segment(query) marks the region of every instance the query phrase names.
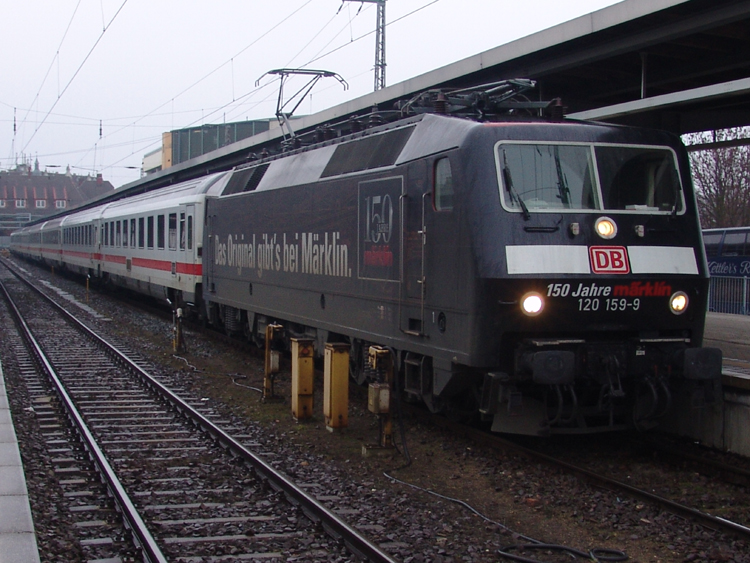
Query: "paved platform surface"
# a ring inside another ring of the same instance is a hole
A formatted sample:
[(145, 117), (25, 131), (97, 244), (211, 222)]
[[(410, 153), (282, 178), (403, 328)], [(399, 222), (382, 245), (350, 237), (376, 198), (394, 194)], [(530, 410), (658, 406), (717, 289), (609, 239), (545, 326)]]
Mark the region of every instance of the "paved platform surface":
[(719, 347), (723, 353), (723, 384), (750, 390), (750, 316), (713, 313), (708, 313), (706, 321), (706, 328), (704, 336), (704, 346)]
[(1, 363), (0, 364), (0, 563), (35, 563), (40, 561), (21, 458), (9, 406)]
[(704, 336), (704, 344), (708, 346), (717, 346), (723, 349), (724, 357), (730, 360), (737, 360), (750, 363), (750, 316), (713, 313), (708, 313), (706, 320), (706, 328)]

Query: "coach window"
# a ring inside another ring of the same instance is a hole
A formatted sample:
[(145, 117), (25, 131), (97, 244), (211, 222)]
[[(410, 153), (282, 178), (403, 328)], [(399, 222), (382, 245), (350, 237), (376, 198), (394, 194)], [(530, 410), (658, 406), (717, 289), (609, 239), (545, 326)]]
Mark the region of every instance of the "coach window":
[(434, 177), (434, 203), (435, 209), (439, 211), (450, 210), (453, 208), (453, 196), (454, 194), (451, 168), (449, 158), (442, 158), (435, 162)]
[(124, 248), (128, 246), (129, 237), (128, 232), (128, 221), (127, 219), (122, 221), (123, 236), (122, 240)]
[(147, 246), (150, 250), (154, 248), (154, 217), (150, 215), (147, 219)]
[(136, 246), (136, 220), (133, 218), (134, 219), (130, 219), (130, 246), (133, 248), (137, 247)]
[(179, 246), (180, 250), (185, 250), (185, 235), (186, 237), (185, 228), (185, 213), (180, 213), (179, 234), (179, 239), (180, 241)]
[(157, 249), (165, 249), (165, 215), (157, 215)]
[(187, 219), (187, 248), (192, 251), (193, 245), (193, 216), (189, 215)]
[(110, 230), (110, 246), (115, 246), (115, 226), (113, 221), (109, 222)]
[(170, 213), (168, 216), (168, 245), (170, 250), (177, 250), (177, 213)]
[(741, 256), (745, 254), (745, 248), (746, 232), (737, 233), (727, 232), (725, 236), (722, 248), (722, 256)]
[(115, 222), (116, 226), (115, 246), (119, 247), (123, 244), (122, 243), (121, 222), (119, 220)]
[(144, 248), (145, 244), (145, 218), (142, 217), (138, 219), (138, 248)]

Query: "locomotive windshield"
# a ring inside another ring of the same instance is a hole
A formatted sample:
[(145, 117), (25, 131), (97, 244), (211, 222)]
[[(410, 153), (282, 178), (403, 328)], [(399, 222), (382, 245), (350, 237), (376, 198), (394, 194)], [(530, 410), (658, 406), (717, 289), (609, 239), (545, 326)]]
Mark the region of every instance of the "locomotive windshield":
[(506, 209), (527, 214), (531, 211), (590, 211), (612, 210), (646, 213), (676, 213), (683, 210), (683, 198), (674, 152), (668, 148), (618, 145), (555, 144), (537, 143), (511, 144), (499, 143), (496, 152), (502, 200)]

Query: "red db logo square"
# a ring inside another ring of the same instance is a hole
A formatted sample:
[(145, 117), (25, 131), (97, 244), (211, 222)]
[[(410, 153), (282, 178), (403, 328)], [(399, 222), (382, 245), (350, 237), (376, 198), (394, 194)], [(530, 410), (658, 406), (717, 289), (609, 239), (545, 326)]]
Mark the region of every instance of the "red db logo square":
[(592, 246), (589, 250), (591, 267), (593, 272), (597, 274), (627, 274), (630, 272), (627, 254), (625, 247)]

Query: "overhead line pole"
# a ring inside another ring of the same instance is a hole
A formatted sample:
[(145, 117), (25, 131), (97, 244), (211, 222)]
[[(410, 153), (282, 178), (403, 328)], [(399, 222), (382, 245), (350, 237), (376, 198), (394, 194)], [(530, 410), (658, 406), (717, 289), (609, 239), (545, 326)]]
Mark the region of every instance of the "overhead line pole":
[(386, 26), (385, 13), (385, 4), (386, 0), (341, 0), (344, 1), (367, 3), (373, 3), (377, 4), (377, 12), (375, 60), (374, 73), (374, 91), (385, 88), (385, 69), (386, 65), (385, 46), (385, 30)]

